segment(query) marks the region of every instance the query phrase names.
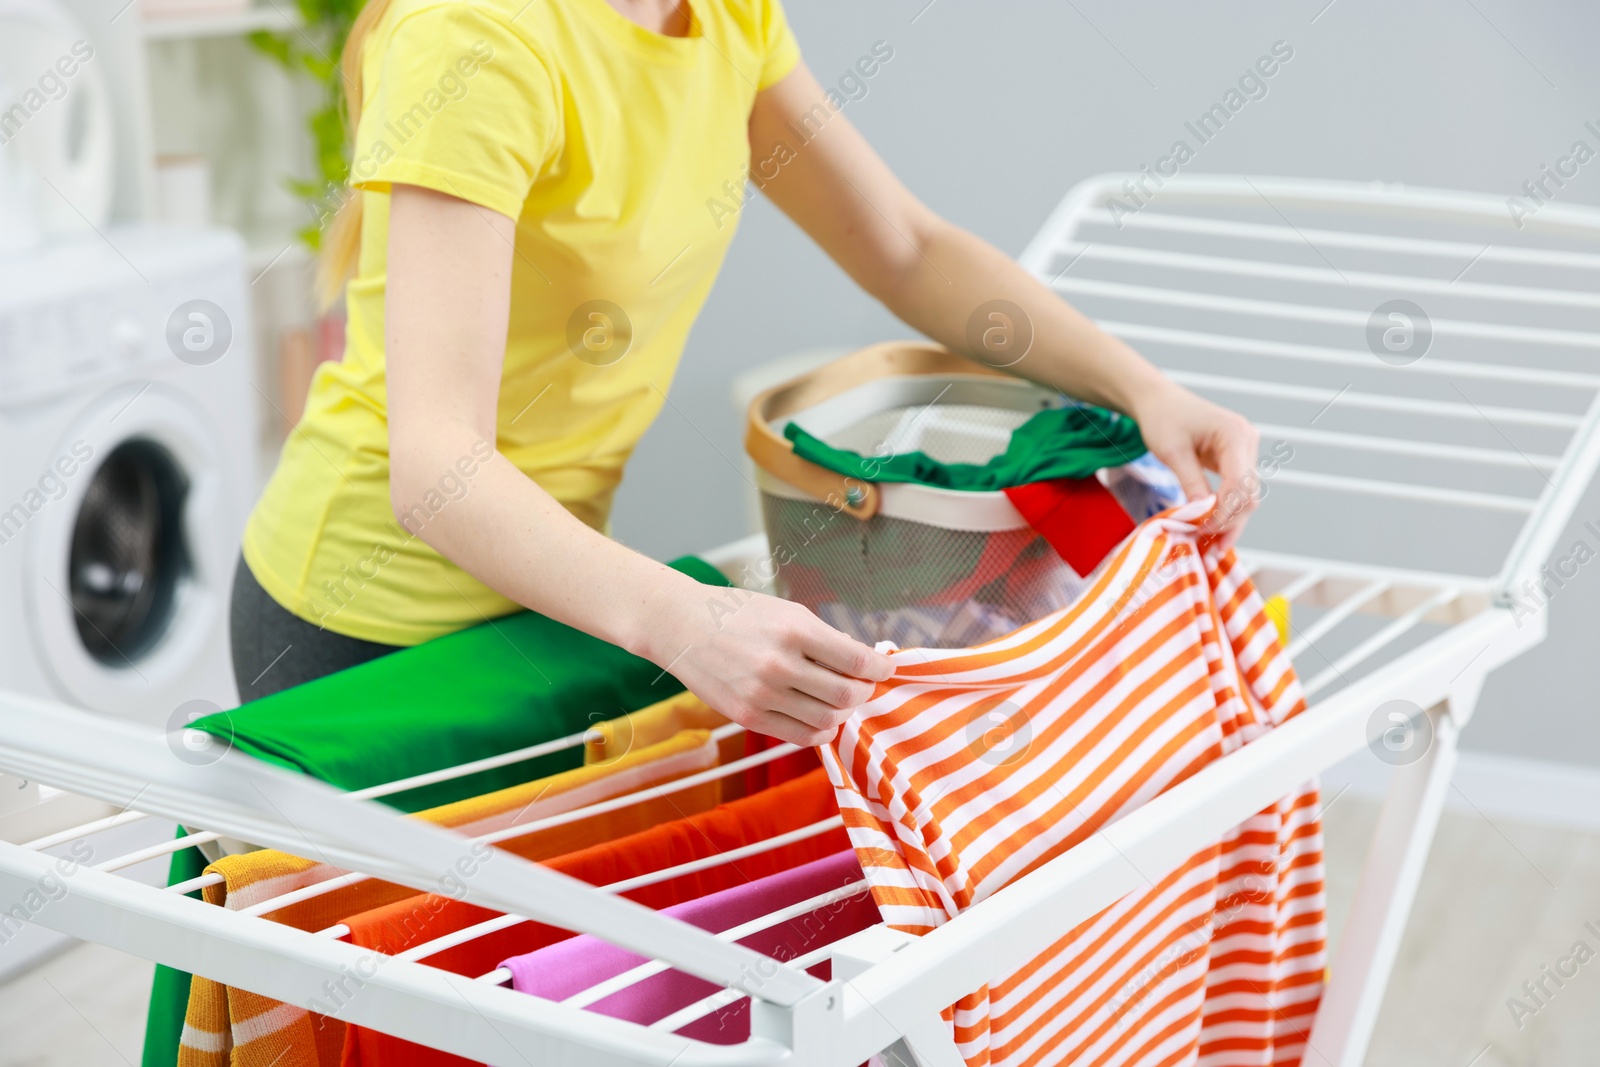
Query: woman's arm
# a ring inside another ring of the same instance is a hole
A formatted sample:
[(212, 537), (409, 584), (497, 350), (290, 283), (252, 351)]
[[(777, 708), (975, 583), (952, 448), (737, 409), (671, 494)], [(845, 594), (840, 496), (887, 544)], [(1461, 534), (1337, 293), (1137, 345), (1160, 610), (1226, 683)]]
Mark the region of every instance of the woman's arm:
[[(801, 744), (818, 744), (892, 672), (887, 657), (837, 632), (797, 604), (743, 592), (734, 598), (628, 549), (586, 526), (497, 451), (472, 477), (469, 491), (433, 515), (419, 533), (427, 543), (485, 584), (521, 604), (634, 652), (669, 670), (711, 706), (752, 729)], [(514, 222), (505, 216), (444, 194), (397, 184), (391, 194), (386, 305), (386, 350), (392, 505), (401, 522), (443, 476), (496, 439), (496, 414), (508, 320)]]
[(805, 64), (758, 96), (749, 126), (752, 160), (773, 162), (756, 170), (764, 192), (866, 290), (908, 324), (956, 352), (975, 357), (967, 341), (968, 321), (984, 302), (1003, 297), (1022, 308), (1033, 324), (1032, 350), (1009, 370), (1078, 398), (1126, 413), (1137, 420), (1149, 449), (1173, 469), (1191, 498), (1212, 493), (1202, 469), (1219, 472), (1226, 512), (1217, 523), (1230, 547), (1255, 504), (1252, 474), (1257, 454), (1257, 434), (1245, 419), (1178, 386), (1120, 340), (1104, 332), (994, 247), (937, 216), (906, 189), (843, 114), (834, 111)]

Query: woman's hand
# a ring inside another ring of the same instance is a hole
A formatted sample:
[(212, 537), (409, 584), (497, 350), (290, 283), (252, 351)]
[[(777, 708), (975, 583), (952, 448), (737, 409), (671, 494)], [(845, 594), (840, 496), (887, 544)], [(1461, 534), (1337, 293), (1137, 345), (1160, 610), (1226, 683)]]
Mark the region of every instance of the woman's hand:
[(1198, 396), (1162, 376), (1147, 385), (1130, 406), (1149, 450), (1173, 470), (1190, 500), (1213, 493), (1203, 471), (1219, 473), (1222, 482), (1216, 491), (1218, 506), (1209, 528), (1222, 536), (1219, 545), (1225, 551), (1233, 547), (1258, 501), (1259, 480), (1256, 471), (1259, 434), (1245, 418)]
[(832, 628), (800, 604), (742, 590), (696, 585), (690, 593), (678, 592), (659, 616), (663, 625), (648, 657), (666, 668), (712, 708), (749, 729), (803, 746), (817, 746), (831, 739), (851, 709), (871, 698), (877, 684), (893, 674), (890, 658)]

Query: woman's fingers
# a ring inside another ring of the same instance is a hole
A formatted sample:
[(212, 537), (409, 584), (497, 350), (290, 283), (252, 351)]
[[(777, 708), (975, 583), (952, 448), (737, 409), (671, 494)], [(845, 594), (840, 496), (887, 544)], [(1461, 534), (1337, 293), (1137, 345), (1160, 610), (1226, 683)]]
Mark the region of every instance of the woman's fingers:
[(831, 739), (850, 710), (870, 699), (878, 682), (894, 674), (890, 658), (829, 627), (803, 606), (761, 595), (741, 607), (708, 632), (689, 627), (685, 651), (672, 661), (673, 673), (711, 706), (749, 729), (801, 745), (817, 745)]
[(780, 686), (758, 685), (741, 691), (730, 688), (720, 681), (698, 693), (708, 705), (749, 730), (807, 747), (823, 744), (837, 731), (836, 710), (814, 699)]
[(791, 684), (798, 694), (813, 698), (818, 702), (833, 709), (851, 709), (870, 700), (878, 683), (847, 676), (808, 660), (799, 665)]
[(1177, 449), (1162, 449), (1168, 454), (1160, 456), (1177, 478), (1187, 500), (1196, 500), (1212, 494), (1212, 490), (1204, 472), (1204, 468), (1200, 458), (1193, 448), (1192, 442), (1183, 441)]
[(771, 710), (756, 710), (749, 715), (743, 724), (749, 729), (761, 734), (777, 738), (802, 747), (813, 747), (827, 743), (833, 736), (836, 729), (820, 729), (787, 715)]
[(826, 625), (808, 613), (801, 626), (797, 650), (785, 653), (781, 658), (787, 662), (772, 663), (764, 673), (766, 686), (761, 711), (782, 720), (783, 733), (773, 733), (789, 739), (803, 735), (814, 739), (794, 743), (821, 744), (831, 738), (853, 709), (871, 698), (879, 681), (893, 674), (893, 666), (888, 657)]
[[(849, 678), (874, 682), (885, 681), (894, 674), (894, 667), (889, 657), (829, 626), (813, 616), (816, 625), (807, 627), (802, 637), (801, 648), (805, 655), (819, 664)], [(831, 701), (830, 697), (822, 693), (812, 693), (822, 699)]]
[(1259, 433), (1243, 418), (1233, 418), (1234, 425), (1221, 435), (1214, 451), (1214, 465), (1222, 479), (1217, 492), (1218, 504), (1213, 526), (1223, 535), (1219, 546), (1225, 551), (1232, 548), (1249, 516), (1257, 507), (1259, 484), (1256, 468), (1259, 445)]
[(1232, 430), (1220, 441), (1216, 450), (1216, 468), (1221, 478), (1218, 494), (1225, 507), (1243, 514), (1255, 508), (1257, 489), (1255, 467), (1259, 450), (1259, 434), (1252, 425), (1240, 419)]
[(1151, 451), (1171, 468), (1190, 501), (1214, 494), (1206, 475), (1207, 469), (1218, 473), (1217, 506), (1206, 527), (1224, 549), (1232, 547), (1258, 501), (1259, 479), (1255, 469), (1260, 436), (1248, 420), (1165, 379), (1162, 386), (1148, 391), (1135, 413)]
[(830, 736), (848, 716), (850, 709), (856, 706), (842, 707), (832, 705), (800, 691), (791, 689), (776, 694), (769, 700), (769, 710), (796, 720), (807, 728), (826, 731)]

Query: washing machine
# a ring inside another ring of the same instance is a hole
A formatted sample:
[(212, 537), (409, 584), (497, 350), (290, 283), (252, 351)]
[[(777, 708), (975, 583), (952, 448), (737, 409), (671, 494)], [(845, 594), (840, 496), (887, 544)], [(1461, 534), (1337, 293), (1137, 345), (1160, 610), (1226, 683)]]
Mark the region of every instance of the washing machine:
[(0, 687), (52, 697), (99, 712), (167, 726), (178, 709), (195, 700), (230, 708), (237, 702), (228, 653), (227, 601), (242, 527), (257, 486), (257, 440), (248, 282), (242, 241), (228, 231), (116, 228), (0, 260)]

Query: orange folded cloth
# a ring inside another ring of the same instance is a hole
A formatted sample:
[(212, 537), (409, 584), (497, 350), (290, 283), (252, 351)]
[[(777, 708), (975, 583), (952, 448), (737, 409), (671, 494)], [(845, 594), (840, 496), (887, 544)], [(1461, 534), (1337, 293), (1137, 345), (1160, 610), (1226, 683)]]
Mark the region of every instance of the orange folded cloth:
[[(801, 777), (707, 811), (548, 861), (550, 868), (600, 886), (718, 854), (803, 827), (839, 814), (834, 792), (822, 768)], [(392, 955), (495, 917), (496, 912), (444, 896), (429, 894), (411, 897), (344, 920), (352, 944)], [(837, 828), (782, 847), (626, 892), (625, 896), (655, 909), (665, 908), (808, 863), (850, 847), (844, 829)], [(426, 957), (423, 962), (464, 976), (477, 977), (495, 969), (501, 961), (574, 936), (568, 931), (531, 921), (498, 931)], [(346, 1027), (342, 1067), (459, 1067), (473, 1062), (358, 1026)]]
[[(421, 812), (415, 816), (474, 836), (552, 816), (717, 766), (718, 746), (707, 728), (681, 730), (660, 740), (613, 754), (612, 758), (506, 789)], [(318, 1067), (338, 1063), (343, 1042), (344, 1022), (194, 975), (177, 1062), (180, 1067)], [(721, 783), (713, 781), (501, 842), (498, 846), (531, 860), (543, 860), (712, 808), (720, 801)], [(202, 890), (205, 901), (238, 910), (347, 873), (332, 866), (272, 849), (225, 857), (205, 869), (226, 879)], [(417, 895), (415, 889), (369, 878), (267, 913), (271, 920), (309, 931), (327, 929), (348, 915)]]

